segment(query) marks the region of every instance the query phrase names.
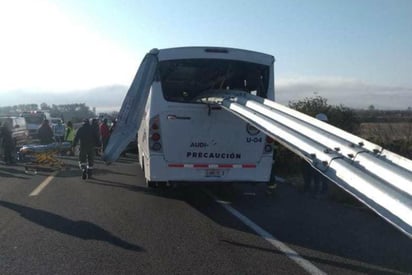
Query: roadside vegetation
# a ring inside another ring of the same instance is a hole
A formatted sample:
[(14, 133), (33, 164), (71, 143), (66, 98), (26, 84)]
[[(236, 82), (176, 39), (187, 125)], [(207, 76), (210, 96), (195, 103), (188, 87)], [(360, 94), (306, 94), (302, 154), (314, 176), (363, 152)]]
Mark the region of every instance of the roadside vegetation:
[(376, 110), (372, 105), (366, 110), (358, 111), (358, 115), (361, 119), (360, 136), (382, 146), (387, 149), (410, 159), (412, 159), (412, 108), (407, 108), (409, 109), (401, 111), (389, 110)]
[[(327, 115), (330, 124), (342, 129), (355, 135), (357, 135), (405, 157), (412, 159), (412, 109), (402, 110), (377, 110), (372, 105), (366, 110), (358, 110), (349, 108), (342, 105), (332, 105), (328, 104), (327, 99), (319, 96), (307, 98), (299, 101), (293, 101), (289, 102), (289, 107), (306, 114), (314, 117), (319, 113), (323, 113)], [(277, 157), (278, 167), (279, 173), (286, 175), (300, 174), (300, 158), (285, 148), (279, 145)]]
[[(360, 127), (361, 123), (357, 113), (354, 110), (342, 105), (334, 106), (327, 103), (327, 99), (319, 96), (316, 97), (306, 98), (302, 100), (289, 102), (289, 107), (313, 117), (320, 113), (324, 113), (328, 118), (328, 123), (344, 130), (358, 135), (360, 131)], [(291, 176), (300, 174), (301, 158), (279, 144), (277, 152), (277, 168), (279, 173), (285, 176)]]
[[(315, 117), (317, 113), (323, 113), (327, 115), (330, 124), (375, 143), (393, 152), (408, 158), (412, 160), (412, 112), (411, 108), (396, 111), (378, 110), (371, 106), (366, 110), (358, 110), (349, 108), (342, 105), (337, 106), (328, 104), (327, 99), (318, 96), (297, 101), (289, 102), (289, 107), (311, 116)], [(277, 164), (276, 169), (276, 173), (291, 182), (299, 188), (302, 188), (303, 182), (301, 174), (301, 158), (279, 144), (278, 147), (276, 159)], [(333, 200), (352, 205), (360, 206), (361, 204), (347, 193), (334, 186), (330, 186), (330, 196)]]

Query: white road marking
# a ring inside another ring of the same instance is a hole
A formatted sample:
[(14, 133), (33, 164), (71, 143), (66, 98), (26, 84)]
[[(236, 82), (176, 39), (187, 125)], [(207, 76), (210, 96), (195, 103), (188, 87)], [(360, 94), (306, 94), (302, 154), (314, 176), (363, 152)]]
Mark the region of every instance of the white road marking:
[(48, 176), (42, 183), (31, 192), (29, 196), (36, 196), (52, 181), (56, 175), (57, 175), (58, 171), (55, 171), (52, 175)]
[(266, 240), (276, 248), (286, 255), (289, 258), (309, 273), (312, 274), (322, 275), (326, 273), (319, 269), (310, 262), (305, 259), (301, 256), (295, 251), (274, 237), (268, 232), (261, 228), (248, 218), (232, 207), (229, 204), (223, 203), (217, 199), (214, 195), (206, 191), (206, 193), (214, 199), (218, 203), (242, 222), (259, 235)]
[(221, 204), (231, 204), (231, 202), (221, 200), (217, 200), (215, 201)]

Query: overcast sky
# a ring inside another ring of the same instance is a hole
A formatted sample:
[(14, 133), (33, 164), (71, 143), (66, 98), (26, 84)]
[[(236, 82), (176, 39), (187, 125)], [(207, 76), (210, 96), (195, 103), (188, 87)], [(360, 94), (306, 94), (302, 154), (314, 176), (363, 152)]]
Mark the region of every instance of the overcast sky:
[[(48, 94), (62, 95), (62, 103), (71, 103), (67, 93), (80, 92), (105, 86), (118, 87), (124, 86), (123, 94), (130, 84), (144, 54), (153, 48), (166, 48), (180, 46), (226, 46), (264, 52), (275, 56), (275, 84), (279, 101), (286, 102), (299, 99), (305, 96), (320, 95), (329, 99), (330, 103), (358, 106), (374, 105), (392, 108), (406, 108), (412, 104), (412, 0), (367, 0), (283, 1), (265, 0), (261, 1), (221, 0), (198, 1), (194, 0), (165, 1), (115, 0), (111, 1), (43, 0), (0, 0), (0, 106), (22, 103), (32, 103), (44, 94), (46, 103)], [(85, 103), (98, 105), (97, 101)]]

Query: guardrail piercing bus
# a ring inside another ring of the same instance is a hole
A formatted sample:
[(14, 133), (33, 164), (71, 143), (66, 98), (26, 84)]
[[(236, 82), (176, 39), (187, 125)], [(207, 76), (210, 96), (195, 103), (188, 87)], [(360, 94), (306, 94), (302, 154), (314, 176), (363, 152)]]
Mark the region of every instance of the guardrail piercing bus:
[(274, 88), (273, 57), (265, 54), (236, 49), (222, 48), (187, 47), (152, 51), (145, 56), (120, 110), (118, 123), (103, 157), (106, 163), (115, 160), (139, 128), (138, 135), (139, 157), (148, 186), (156, 186), (156, 182), (267, 182), (270, 178), (272, 159), (272, 140), (266, 137), (265, 133), (310, 163), (315, 169), (370, 208), (409, 237), (412, 237), (412, 205), (411, 201), (412, 187), (412, 161), (375, 144), (314, 118), (274, 102)]
[(138, 143), (139, 161), (145, 175), (147, 185), (154, 188), (158, 183), (171, 182), (187, 183), (206, 182), (268, 182), (272, 166), (273, 140), (252, 125), (247, 123), (216, 105), (208, 105), (201, 102), (202, 94), (209, 91), (244, 91), (265, 98), (274, 100), (274, 57), (261, 53), (231, 48), (186, 47), (157, 50), (157, 64), (138, 131)]

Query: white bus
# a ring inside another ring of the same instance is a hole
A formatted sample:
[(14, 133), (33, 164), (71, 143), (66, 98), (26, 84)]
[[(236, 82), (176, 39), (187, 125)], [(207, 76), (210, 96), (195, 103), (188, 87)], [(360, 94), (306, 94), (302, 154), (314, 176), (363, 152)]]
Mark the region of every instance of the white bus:
[(229, 48), (201, 47), (176, 48), (156, 50), (157, 59), (153, 82), (151, 82), (145, 107), (138, 132), (138, 151), (140, 165), (144, 171), (147, 184), (150, 188), (160, 182), (185, 182), (189, 183), (204, 182), (269, 182), (272, 164), (272, 140), (254, 127), (217, 105), (208, 105), (201, 103), (199, 99), (203, 93), (213, 90), (238, 91), (245, 91), (258, 96), (274, 100), (274, 57), (266, 54), (244, 50)]

